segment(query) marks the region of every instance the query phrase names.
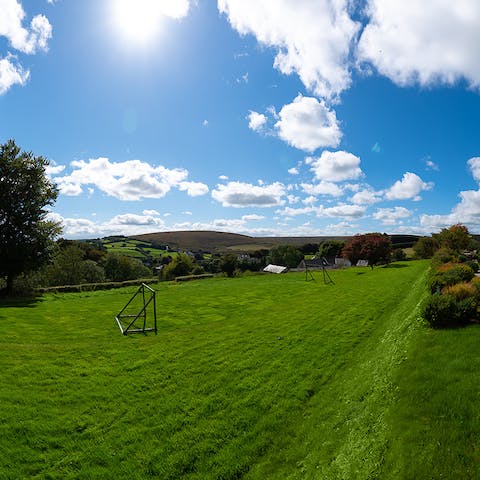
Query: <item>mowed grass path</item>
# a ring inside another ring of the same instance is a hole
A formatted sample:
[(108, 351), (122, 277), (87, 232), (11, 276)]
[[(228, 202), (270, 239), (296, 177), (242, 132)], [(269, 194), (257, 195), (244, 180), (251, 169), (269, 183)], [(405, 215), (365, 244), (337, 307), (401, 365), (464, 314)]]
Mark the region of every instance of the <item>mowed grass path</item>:
[[(413, 454), (406, 446), (414, 428), (405, 434), (401, 424), (410, 420), (409, 403), (414, 392), (399, 389), (398, 384), (419, 339), (418, 307), (424, 294), (426, 262), (408, 262), (387, 268), (353, 269), (332, 273), (336, 285), (324, 285), (320, 273), (315, 274), (318, 282), (306, 282), (303, 274), (216, 279), (180, 284), (157, 284), (159, 335), (122, 337), (113, 319), (135, 289), (44, 296), (37, 302), (0, 303), (0, 478), (116, 479), (159, 478), (163, 479), (366, 478), (423, 478), (403, 475)], [(427, 441), (437, 441), (434, 433)]]

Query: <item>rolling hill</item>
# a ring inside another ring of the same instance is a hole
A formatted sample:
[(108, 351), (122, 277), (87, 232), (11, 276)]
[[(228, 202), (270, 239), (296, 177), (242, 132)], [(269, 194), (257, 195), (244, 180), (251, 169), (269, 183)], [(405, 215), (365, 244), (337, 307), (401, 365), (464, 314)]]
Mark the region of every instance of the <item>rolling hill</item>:
[[(319, 243), (326, 240), (336, 239), (345, 241), (352, 237), (344, 236), (325, 236), (303, 237), (253, 237), (239, 234), (213, 231), (174, 231), (170, 232), (161, 232), (138, 235), (130, 237), (131, 238), (154, 244), (167, 244), (172, 250), (208, 251), (215, 253), (221, 253), (230, 251), (235, 252), (247, 252), (262, 249), (270, 249), (274, 246), (280, 244), (290, 244), (300, 246), (309, 243)], [(414, 235), (391, 235), (392, 243), (396, 246), (404, 248), (410, 247), (416, 242), (419, 237)]]

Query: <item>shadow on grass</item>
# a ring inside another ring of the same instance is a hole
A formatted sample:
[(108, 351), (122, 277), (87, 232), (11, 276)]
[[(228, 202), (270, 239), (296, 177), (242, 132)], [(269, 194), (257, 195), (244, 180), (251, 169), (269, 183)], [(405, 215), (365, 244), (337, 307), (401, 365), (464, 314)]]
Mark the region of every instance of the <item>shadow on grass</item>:
[(42, 300), (42, 296), (6, 296), (0, 294), (0, 308), (32, 308), (39, 304)]
[(395, 263), (393, 264), (389, 264), (385, 265), (382, 267), (381, 268), (397, 269), (402, 268), (407, 268), (408, 266), (407, 264), (401, 263)]

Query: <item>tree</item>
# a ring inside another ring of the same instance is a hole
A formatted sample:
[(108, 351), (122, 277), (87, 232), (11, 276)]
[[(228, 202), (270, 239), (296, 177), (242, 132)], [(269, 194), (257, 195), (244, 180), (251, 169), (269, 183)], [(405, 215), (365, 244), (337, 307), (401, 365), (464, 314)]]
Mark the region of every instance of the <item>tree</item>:
[(443, 228), (438, 234), (434, 234), (433, 237), (439, 244), (441, 246), (449, 249), (457, 253), (458, 253), (469, 248), (472, 242), (472, 237), (469, 232), (467, 227), (460, 224), (456, 224), (448, 228)]
[(314, 243), (310, 242), (304, 244), (299, 247), (299, 250), (305, 255), (314, 255), (317, 251), (319, 247), (319, 243)]
[(431, 258), (434, 254), (440, 247), (439, 243), (435, 238), (431, 237), (420, 237), (416, 243), (413, 246), (415, 257), (424, 259)]
[(184, 253), (179, 253), (169, 264), (165, 266), (163, 270), (163, 274), (166, 279), (171, 279), (175, 278), (179, 276), (184, 276), (188, 275), (192, 272), (193, 268), (193, 258), (188, 255)]
[(151, 275), (151, 271), (146, 267), (142, 263), (140, 260), (122, 255), (114, 252), (110, 252), (105, 256), (103, 268), (108, 279), (115, 282), (136, 279), (136, 278), (147, 277)]
[(7, 142), (0, 146), (0, 276), (6, 277), (6, 294), (12, 294), (14, 278), (20, 274), (35, 271), (48, 262), (53, 246), (53, 238), (60, 234), (61, 229), (57, 223), (47, 220), (47, 207), (53, 205), (58, 195), (58, 189), (47, 177), (44, 171), (49, 162), (43, 157), (34, 155), (30, 152), (23, 152), (12, 139)]
[(279, 245), (272, 248), (269, 253), (267, 257), (267, 263), (284, 266), (291, 268), (295, 268), (302, 261), (304, 257), (301, 251), (297, 248), (292, 245)]
[(238, 263), (236, 255), (229, 253), (227, 253), (222, 256), (220, 260), (220, 268), (222, 272), (226, 273), (228, 277), (233, 277)]
[(317, 257), (336, 257), (341, 255), (342, 250), (345, 245), (345, 242), (338, 240), (327, 240), (320, 243), (317, 253), (316, 252)]
[(361, 235), (355, 235), (345, 246), (342, 251), (342, 255), (350, 260), (353, 264), (357, 263), (359, 259), (367, 260), (372, 269), (375, 264), (389, 262), (392, 249), (392, 245), (390, 239), (387, 235), (383, 235), (379, 233), (368, 233)]
[(50, 285), (76, 285), (82, 283), (83, 273), (83, 265), (84, 251), (74, 244), (66, 244), (65, 248), (60, 247), (54, 258), (54, 260), (47, 270), (48, 274), (48, 280)]

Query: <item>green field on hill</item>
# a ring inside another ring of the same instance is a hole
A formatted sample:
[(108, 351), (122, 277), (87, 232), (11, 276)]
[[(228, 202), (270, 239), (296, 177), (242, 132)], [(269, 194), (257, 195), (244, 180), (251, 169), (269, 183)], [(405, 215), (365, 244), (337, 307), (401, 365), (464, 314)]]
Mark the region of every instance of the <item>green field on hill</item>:
[(303, 273), (219, 278), (179, 284), (167, 283), (156, 284), (159, 334), (121, 336), (114, 318), (136, 289), (130, 288), (109, 291), (46, 295), (36, 300), (0, 301), (0, 322), (4, 329), (0, 338), (0, 478), (59, 479), (306, 479), (479, 478), (480, 447), (478, 378), (480, 329), (477, 325), (454, 331), (429, 331), (418, 317), (424, 290), (427, 262), (407, 262), (373, 270), (356, 268), (331, 273), (336, 284), (324, 285), (321, 273), (314, 272), (317, 282), (306, 282)]

